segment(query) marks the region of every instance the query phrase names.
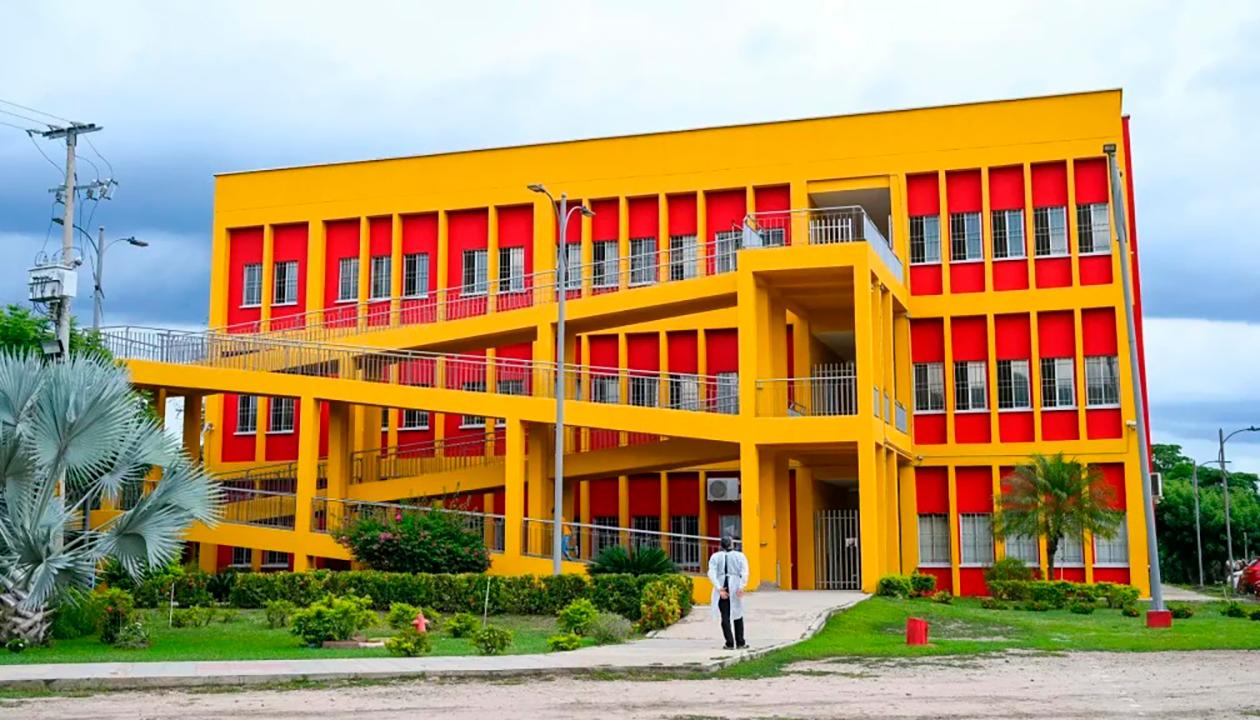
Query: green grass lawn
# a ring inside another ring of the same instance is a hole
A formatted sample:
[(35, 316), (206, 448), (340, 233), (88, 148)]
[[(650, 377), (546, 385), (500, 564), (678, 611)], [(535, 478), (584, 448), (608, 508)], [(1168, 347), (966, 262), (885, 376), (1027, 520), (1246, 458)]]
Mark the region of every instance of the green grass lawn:
[[(303, 658), (388, 657), (384, 648), (339, 649), (308, 648), (286, 628), (274, 629), (267, 627), (262, 610), (241, 611), (235, 621), (227, 623), (216, 621), (204, 627), (188, 628), (169, 628), (165, 611), (139, 611), (151, 634), (151, 646), (146, 649), (120, 649), (102, 644), (96, 636), (54, 641), (51, 647), (33, 647), (17, 655), (0, 649), (0, 664), (104, 662), (146, 662), (188, 660), (254, 660)], [(507, 654), (547, 653), (547, 637), (558, 633), (554, 618), (530, 616), (498, 616), (490, 618), (490, 623), (513, 630), (514, 638)], [(436, 632), (431, 655), (474, 655), (478, 652), (470, 640), (451, 638), (443, 632)], [(386, 637), (395, 633), (382, 622), (364, 633), (369, 638)]]
[[(1260, 649), (1260, 622), (1242, 618), (1231, 618), (1220, 615), (1221, 603), (1184, 603), (1195, 608), (1195, 617), (1175, 620), (1171, 630), (1147, 630), (1144, 618), (1124, 617), (1118, 610), (1098, 609), (1091, 615), (1077, 615), (1065, 610), (1034, 612), (1018, 610), (985, 610), (975, 599), (956, 599), (952, 605), (937, 604), (926, 600), (896, 600), (874, 597), (831, 618), (818, 636), (752, 661), (727, 668), (722, 674), (731, 677), (752, 677), (773, 674), (792, 662), (843, 657), (908, 657), (938, 655), (968, 655), (1014, 649), (1041, 651), (1138, 651), (1232, 649)], [(905, 645), (905, 624), (908, 617), (919, 617), (929, 621), (929, 645), (914, 647)], [(750, 618), (749, 633), (755, 638), (756, 618)]]

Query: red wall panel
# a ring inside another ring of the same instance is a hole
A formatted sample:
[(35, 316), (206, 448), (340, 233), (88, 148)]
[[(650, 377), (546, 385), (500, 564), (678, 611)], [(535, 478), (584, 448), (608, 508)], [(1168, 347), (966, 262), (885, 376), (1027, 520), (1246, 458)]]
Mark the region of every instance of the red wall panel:
[(592, 241), (598, 241), (617, 240), (619, 235), (619, 219), (620, 201), (616, 198), (606, 198), (591, 201), (591, 209), (595, 212), (595, 216), (592, 220)]
[(979, 567), (962, 567), (960, 570), (960, 580), (959, 595), (970, 597), (984, 596), (988, 595), (988, 590), (983, 577), (985, 568)]
[[(228, 326), (257, 322), (261, 317), (259, 307), (241, 308), (241, 302), (243, 297), (244, 275), (243, 267), (248, 264), (261, 264), (263, 251), (263, 228), (253, 228), (233, 229), (229, 231), (228, 291), (227, 299), (226, 316)], [(255, 328), (247, 326), (236, 330), (243, 332), (254, 332)]]
[(1096, 285), (1109, 284), (1113, 281), (1112, 258), (1111, 254), (1093, 254), (1079, 256), (1080, 284), (1085, 285)]
[(992, 513), (994, 508), (993, 497), (992, 472), (991, 467), (956, 467), (955, 472), (955, 480), (957, 488), (958, 513)]
[(1037, 288), (1043, 288), (1069, 287), (1072, 283), (1071, 270), (1071, 257), (1042, 257), (1034, 260), (1034, 270)]
[(352, 301), (347, 301), (338, 310), (339, 272), (339, 261), (344, 258), (359, 257), (360, 241), (360, 221), (355, 219), (328, 222), (325, 227), (326, 246), (325, 255), (325, 288), (324, 292), (325, 322), (334, 321), (350, 322), (356, 316), (356, 304)]
[(1114, 307), (1083, 309), (1082, 316), (1083, 353), (1087, 356), (1118, 355), (1117, 334), (1117, 328)]
[(973, 212), (982, 212), (982, 193), (981, 174), (978, 170), (952, 171), (946, 173), (946, 190), (948, 209), (948, 213)]
[[(285, 461), (297, 459), (298, 438), (301, 428), (302, 418), (300, 402), (294, 401), (294, 430), (290, 433), (266, 433), (264, 457), (265, 461)], [(260, 424), (266, 429), (266, 416)]]
[(918, 514), (941, 514), (948, 513), (949, 506), (948, 497), (948, 476), (946, 467), (917, 467), (915, 471), (916, 493), (916, 505)]
[(619, 514), (618, 491), (618, 481), (615, 477), (589, 481), (589, 495), (591, 517), (615, 517)]
[(991, 210), (1010, 210), (1025, 208), (1023, 166), (1008, 166), (989, 169), (989, 183), (990, 205)]
[(1048, 441), (1073, 440), (1079, 439), (1078, 414), (1076, 410), (1043, 410), (1041, 419), (1043, 440)]
[(740, 228), (746, 213), (746, 192), (743, 188), (733, 190), (705, 192), (706, 214), (706, 241), (713, 241), (717, 232), (727, 232)]
[[(497, 209), (498, 243), (500, 248), (523, 247), (525, 259), (525, 274), (531, 274), (534, 268), (533, 227), (533, 205), (521, 205), (519, 206), (502, 207)], [(616, 224), (616, 207), (615, 202), (612, 209), (612, 221)]]
[(1073, 357), (1075, 353), (1075, 336), (1073, 315), (1070, 310), (1060, 312), (1046, 312), (1038, 314), (1038, 332), (1039, 350), (1041, 358), (1058, 358)]
[(951, 344), (954, 361), (982, 361), (987, 359), (987, 341), (986, 318), (977, 316), (970, 317), (954, 317), (951, 321)]
[(938, 174), (936, 172), (917, 175), (911, 175), (907, 177), (907, 208), (909, 216), (936, 215), (940, 214), (940, 204), (938, 182)]
[[(390, 256), (392, 252), (392, 217), (374, 217), (369, 219), (369, 257), (384, 256)], [(388, 325), (390, 321), (389, 312), (390, 304), (388, 300), (369, 304), (369, 325)], [(370, 259), (369, 262), (369, 283), (371, 282), (370, 273)], [(370, 284), (368, 290), (370, 296)]]
[(455, 288), (463, 283), (463, 252), (467, 250), (484, 249), (488, 247), (488, 214), (486, 209), (477, 209), (453, 212), (448, 215), (448, 285)]
[(940, 264), (932, 264), (928, 265), (910, 265), (910, 286), (912, 295), (938, 295), (943, 293), (943, 272)]
[(706, 359), (707, 367), (706, 372), (711, 375), (723, 372), (738, 372), (738, 343), (737, 330), (729, 329), (706, 331)]
[(590, 349), (590, 364), (596, 367), (617, 368), (619, 364), (618, 359), (618, 337), (614, 335), (598, 335), (590, 337), (589, 343)]
[(655, 333), (644, 333), (627, 335), (628, 368), (638, 370), (659, 370), (660, 361), (659, 352), (659, 335)]
[(935, 588), (939, 591), (952, 592), (952, 575), (950, 567), (921, 567), (917, 569), (920, 573), (934, 576), (936, 580)]
[(660, 516), (660, 478), (658, 474), (648, 475), (630, 476), (629, 481), (629, 510), (631, 516)]
[(942, 319), (911, 319), (911, 350), (912, 362), (942, 362), (944, 358), (944, 327)]
[(274, 227), (273, 233), (273, 262), (297, 261), (298, 271), (296, 305), (273, 305), (271, 309), (271, 329), (283, 329), (302, 327), (302, 319), (285, 320), (285, 318), (302, 315), (306, 308), (306, 281), (308, 269), (307, 254), (308, 225), (304, 223)]
[(222, 461), (229, 462), (254, 461), (255, 445), (255, 433), (241, 435), (236, 433), (237, 425), (237, 413), (239, 398), (238, 394), (224, 394), (223, 406)]
[(1125, 473), (1125, 467), (1123, 463), (1100, 463), (1095, 466), (1103, 478), (1105, 483), (1112, 489), (1113, 495), (1112, 501), (1109, 505), (1112, 509), (1123, 510), (1127, 508)]
[(946, 413), (916, 413), (914, 419), (914, 442), (922, 444), (944, 444), (947, 440)]
[(1030, 411), (1001, 411), (999, 415), (999, 442), (1032, 442), (1035, 436), (1034, 421), (1034, 414)]
[(429, 297), (425, 299), (403, 299), (400, 304), (403, 323), (430, 322), (436, 319), (435, 290), (436, 292), (438, 275), (436, 266), (437, 260), (438, 219), (436, 212), (422, 215), (410, 215), (402, 217), (402, 250), (403, 254), (426, 253), (429, 259)]
[(1034, 207), (1065, 207), (1067, 203), (1067, 183), (1066, 162), (1052, 162), (1036, 164), (1031, 167), (1032, 183), (1032, 198)]
[(993, 275), (993, 285), (995, 290), (1000, 291), (1023, 290), (1029, 288), (1027, 259), (1011, 259), (1009, 260), (996, 260), (992, 263)]
[(776, 213), (774, 221), (784, 225), (785, 237), (785, 242), (790, 245), (792, 243), (790, 222), (784, 222), (787, 218), (786, 212), (791, 208), (790, 187), (785, 185), (754, 188), (754, 194), (755, 212), (760, 213)]
[(668, 218), (668, 235), (680, 235), (695, 234), (697, 230), (697, 202), (695, 194), (685, 194), (669, 195), (667, 204)]
[(991, 422), (991, 412), (959, 412), (954, 415), (955, 429), (955, 442), (970, 444), (991, 442), (992, 437)]
[(1030, 359), (1031, 353), (1030, 321), (1028, 315), (1024, 314), (995, 315), (995, 344), (996, 360), (1007, 360)]
[(1088, 439), (1096, 439), (1119, 438), (1123, 436), (1123, 425), (1120, 408), (1086, 408), (1086, 431)]
[(1108, 202), (1108, 171), (1105, 158), (1097, 157), (1075, 160), (1074, 167), (1075, 201), (1078, 205)]
[(668, 480), (669, 512), (671, 516), (698, 515), (700, 511), (699, 486), (699, 477), (697, 473), (670, 473)]
[(1097, 583), (1108, 582), (1127, 585), (1131, 583), (1130, 569), (1126, 567), (1096, 567), (1094, 571), (1094, 581)]
[(628, 199), (628, 209), (629, 233), (631, 238), (654, 237), (658, 236), (659, 222), (658, 197), (654, 196), (632, 198)]
[(668, 353), (668, 371), (674, 373), (698, 373), (698, 360), (697, 353), (698, 347), (696, 331), (680, 331), (667, 333)]
[(949, 265), (950, 279), (950, 293), (968, 293), (983, 292), (985, 288), (985, 264), (980, 261), (966, 261), (964, 262), (953, 262)]

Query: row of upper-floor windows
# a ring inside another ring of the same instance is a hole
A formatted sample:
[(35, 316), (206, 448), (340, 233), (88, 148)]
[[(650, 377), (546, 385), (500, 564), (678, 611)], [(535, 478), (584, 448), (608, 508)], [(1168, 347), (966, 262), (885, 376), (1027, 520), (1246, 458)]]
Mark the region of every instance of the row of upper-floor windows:
[[(1041, 405), (1043, 409), (1070, 409), (1077, 407), (1074, 359), (1070, 358), (1041, 358), (1040, 363)], [(989, 411), (988, 370), (987, 361), (955, 361), (953, 370), (954, 412)], [(1009, 359), (996, 362), (998, 410), (1032, 410), (1032, 378), (1029, 359)], [(1117, 407), (1119, 403), (1119, 381), (1118, 358), (1113, 356), (1085, 356), (1086, 407)], [(922, 362), (913, 364), (915, 412), (944, 412), (946, 408), (945, 364), (941, 362)]]
[[(1023, 208), (991, 211), (990, 249), (993, 260), (1027, 258), (1024, 212)], [(1034, 257), (1062, 257), (1070, 254), (1066, 206), (1035, 208), (1033, 212)], [(958, 212), (949, 214), (949, 260), (955, 263), (985, 260), (985, 240), (980, 212)], [(1110, 230), (1109, 207), (1106, 203), (1077, 205), (1078, 255), (1105, 254), (1110, 253)], [(942, 243), (939, 214), (909, 217), (910, 258), (911, 264), (938, 264), (942, 258)]]
[[(959, 565), (964, 566), (989, 566), (995, 561), (995, 545), (991, 513), (959, 513)], [(952, 560), (949, 519), (944, 513), (927, 513), (918, 515), (919, 551), (919, 565), (924, 566), (949, 566)], [(1113, 537), (1094, 536), (1094, 564), (1099, 565), (1125, 566), (1129, 564), (1128, 551), (1127, 524), (1123, 519)], [(1038, 538), (1022, 535), (1011, 535), (1005, 538), (1005, 557), (1018, 559), (1032, 567), (1037, 567), (1041, 561)], [(1060, 538), (1054, 557), (1056, 567), (1084, 565), (1084, 542), (1081, 536), (1067, 535)]]

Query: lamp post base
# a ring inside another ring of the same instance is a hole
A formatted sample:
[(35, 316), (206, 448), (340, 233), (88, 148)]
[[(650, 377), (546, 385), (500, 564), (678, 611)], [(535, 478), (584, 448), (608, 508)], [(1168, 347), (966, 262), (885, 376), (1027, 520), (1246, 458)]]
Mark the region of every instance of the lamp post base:
[(1146, 626), (1151, 629), (1164, 628), (1170, 628), (1172, 625), (1172, 615), (1170, 611), (1166, 610), (1148, 610), (1146, 614)]

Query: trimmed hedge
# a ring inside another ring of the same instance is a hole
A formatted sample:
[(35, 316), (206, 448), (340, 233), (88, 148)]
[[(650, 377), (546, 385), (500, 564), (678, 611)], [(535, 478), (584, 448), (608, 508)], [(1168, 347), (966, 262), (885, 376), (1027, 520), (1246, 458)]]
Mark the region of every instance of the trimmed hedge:
[(1038, 580), (1026, 581), (1016, 580), (996, 581), (988, 582), (988, 588), (992, 597), (998, 600), (1041, 604), (1052, 608), (1061, 609), (1073, 604), (1093, 605), (1101, 601), (1109, 608), (1117, 609), (1132, 605), (1138, 599), (1138, 590), (1130, 586), (1111, 583), (1084, 584), (1067, 581), (1048, 581)]
[(648, 576), (614, 575), (506, 576), (390, 573), (375, 571), (338, 571), (317, 570), (307, 572), (239, 573), (228, 595), (231, 605), (241, 608), (259, 608), (274, 600), (286, 600), (300, 607), (306, 606), (330, 594), (338, 596), (353, 595), (371, 597), (375, 609), (386, 610), (394, 603), (406, 603), (447, 613), (470, 612), (481, 615), (489, 583), (489, 610), (490, 614), (553, 615), (576, 599), (588, 598), (598, 609), (616, 613), (632, 620), (639, 620), (643, 587), (655, 580), (664, 580), (676, 591), (684, 616), (692, 606), (692, 580), (684, 575)]

